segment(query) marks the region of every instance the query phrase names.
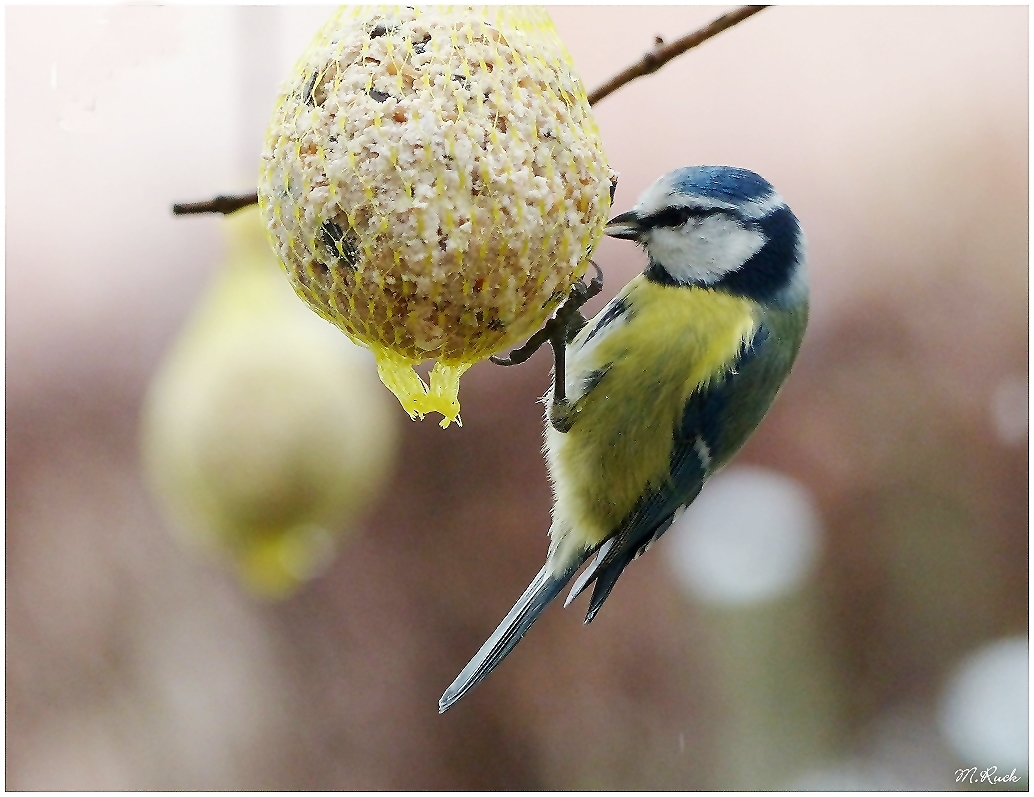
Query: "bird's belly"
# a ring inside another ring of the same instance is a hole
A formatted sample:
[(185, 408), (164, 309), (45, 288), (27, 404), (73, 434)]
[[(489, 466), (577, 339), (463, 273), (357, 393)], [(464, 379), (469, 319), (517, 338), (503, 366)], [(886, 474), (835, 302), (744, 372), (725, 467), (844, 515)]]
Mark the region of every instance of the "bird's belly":
[[(694, 288), (663, 288), (644, 281), (627, 294), (632, 309), (623, 324), (614, 324), (590, 346), (580, 346), (576, 339), (568, 365), (568, 385), (572, 395), (578, 396), (576, 416), (567, 434), (546, 426), (547, 461), (555, 487), (554, 534), (572, 534), (589, 546), (611, 535), (648, 489), (658, 487), (668, 479), (675, 430), (690, 394), (731, 365), (755, 328), (754, 304), (748, 300)], [(592, 386), (581, 396), (578, 388), (586, 383)]]

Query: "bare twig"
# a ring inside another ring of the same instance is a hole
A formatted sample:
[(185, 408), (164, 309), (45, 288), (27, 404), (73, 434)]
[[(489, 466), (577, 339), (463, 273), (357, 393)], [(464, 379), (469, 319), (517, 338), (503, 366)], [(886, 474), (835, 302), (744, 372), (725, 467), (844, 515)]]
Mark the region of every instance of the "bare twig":
[[(655, 72), (668, 62), (716, 35), (768, 7), (763, 5), (745, 6), (723, 15), (701, 29), (666, 45), (660, 37), (655, 37), (655, 49), (645, 54), (640, 61), (612, 78), (588, 96), (589, 105), (593, 105), (633, 80)], [(173, 204), (173, 212), (177, 215), (212, 213), (228, 214), (258, 202), (257, 192), (246, 195), (223, 195), (207, 201)]]
[(173, 205), (173, 214), (180, 215), (206, 213), (210, 212), (228, 214), (242, 208), (258, 202), (257, 191), (247, 195), (224, 195), (218, 196), (211, 200), (191, 203), (178, 203)]
[(588, 95), (589, 104), (594, 105), (620, 88), (635, 79), (655, 72), (668, 62), (716, 35), (768, 7), (763, 5), (742, 7), (719, 17), (703, 28), (664, 46), (660, 37), (655, 38), (656, 49), (645, 54), (639, 62), (620, 73)]

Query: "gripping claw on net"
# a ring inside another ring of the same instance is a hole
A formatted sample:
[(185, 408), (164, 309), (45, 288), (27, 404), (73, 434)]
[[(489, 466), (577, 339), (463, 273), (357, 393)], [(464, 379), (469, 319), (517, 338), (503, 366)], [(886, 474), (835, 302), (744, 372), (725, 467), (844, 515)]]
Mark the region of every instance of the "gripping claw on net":
[(526, 361), (543, 345), (548, 342), (553, 346), (555, 353), (559, 345), (561, 350), (573, 338), (586, 322), (579, 310), (590, 299), (599, 293), (603, 286), (603, 272), (595, 261), (589, 261), (597, 273), (588, 283), (580, 280), (573, 285), (568, 297), (552, 318), (522, 346), (514, 350), (505, 358), (493, 355), (489, 358), (495, 365), (506, 366), (518, 365)]

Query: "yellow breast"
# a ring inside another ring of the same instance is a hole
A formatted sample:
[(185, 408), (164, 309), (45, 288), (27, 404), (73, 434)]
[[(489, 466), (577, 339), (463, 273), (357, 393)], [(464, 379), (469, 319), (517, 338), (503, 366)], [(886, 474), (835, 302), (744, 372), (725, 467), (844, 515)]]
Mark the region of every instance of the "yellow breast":
[(728, 370), (741, 349), (750, 340), (757, 323), (756, 305), (749, 300), (701, 288), (660, 286), (640, 276), (631, 281), (619, 297), (629, 308), (623, 317), (589, 338), (595, 322), (586, 326), (568, 349), (568, 395), (578, 397), (587, 376), (606, 368), (606, 375), (577, 402), (577, 416), (569, 432), (560, 433), (547, 424), (546, 437), (547, 459), (555, 493), (554, 523), (551, 532), (555, 540), (568, 536), (565, 547), (596, 544), (612, 533), (646, 490), (661, 485), (668, 477), (675, 428), (691, 393)]

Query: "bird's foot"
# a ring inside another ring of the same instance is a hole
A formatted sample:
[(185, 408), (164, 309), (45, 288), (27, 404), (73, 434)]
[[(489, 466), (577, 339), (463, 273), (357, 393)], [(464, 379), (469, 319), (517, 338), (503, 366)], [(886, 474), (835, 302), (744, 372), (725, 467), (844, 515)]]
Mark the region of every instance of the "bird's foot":
[(514, 350), (505, 358), (493, 355), (489, 358), (495, 365), (506, 366), (518, 365), (526, 361), (543, 345), (548, 342), (552, 344), (556, 353), (558, 345), (563, 348), (587, 322), (578, 310), (590, 299), (599, 293), (603, 286), (603, 273), (595, 261), (590, 261), (597, 274), (587, 283), (580, 280), (573, 285), (567, 299), (550, 319), (522, 346)]

